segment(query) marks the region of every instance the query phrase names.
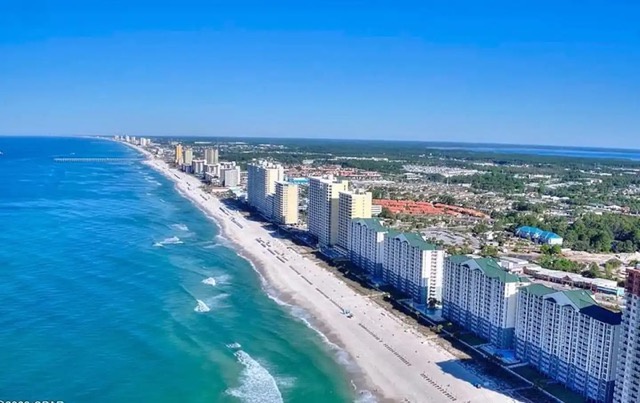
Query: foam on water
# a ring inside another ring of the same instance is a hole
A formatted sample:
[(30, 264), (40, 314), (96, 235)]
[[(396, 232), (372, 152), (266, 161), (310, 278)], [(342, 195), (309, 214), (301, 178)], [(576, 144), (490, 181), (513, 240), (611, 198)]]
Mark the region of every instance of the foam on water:
[(154, 243), (154, 246), (159, 247), (163, 247), (164, 245), (177, 244), (181, 244), (183, 243), (178, 236), (174, 236), (165, 239), (159, 242)]
[(204, 301), (209, 308), (214, 308), (218, 309), (227, 307), (227, 306), (223, 301), (227, 299), (229, 296), (229, 294), (221, 294), (205, 299)]
[(209, 277), (201, 281), (201, 283), (209, 285), (214, 286), (216, 285), (216, 281), (213, 277)]
[(194, 309), (195, 312), (203, 313), (205, 312), (209, 312), (210, 310), (209, 306), (203, 301), (201, 300), (197, 300), (197, 305)]
[(189, 229), (187, 225), (180, 223), (176, 223), (178, 224), (172, 224), (171, 227), (178, 230), (183, 231), (188, 231)]
[(227, 390), (228, 394), (238, 398), (242, 401), (248, 403), (276, 403), (283, 402), (283, 398), (275, 379), (264, 366), (254, 359), (247, 353), (242, 350), (239, 350), (234, 353), (239, 363), (245, 366), (240, 376), (240, 385), (236, 388)]
[(236, 350), (241, 348), (242, 346), (241, 347), (240, 343), (234, 342), (236, 343), (227, 344), (226, 347), (232, 349)]

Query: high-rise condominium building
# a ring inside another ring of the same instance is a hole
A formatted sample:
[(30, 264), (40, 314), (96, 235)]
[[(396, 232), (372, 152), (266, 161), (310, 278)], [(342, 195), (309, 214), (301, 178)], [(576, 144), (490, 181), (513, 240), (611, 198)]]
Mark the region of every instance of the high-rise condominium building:
[(184, 153), (183, 164), (190, 166), (192, 165), (193, 159), (193, 151), (192, 149), (187, 147), (187, 148), (184, 149)]
[(275, 193), (275, 183), (284, 179), (284, 171), (281, 165), (272, 163), (265, 161), (259, 161), (248, 165), (247, 188), (247, 197), (248, 203), (268, 218), (270, 218), (273, 211), (273, 204), (272, 206), (273, 197), (270, 198), (266, 197)]
[(367, 275), (378, 277), (382, 276), (382, 270), (384, 255), (384, 239), (388, 229), (381, 224), (380, 220), (373, 218), (356, 218), (351, 221), (348, 245), (349, 256), (350, 260), (355, 266), (361, 268)]
[(293, 225), (298, 223), (298, 186), (295, 184), (283, 181), (279, 181), (275, 183), (275, 188), (273, 214), (275, 221), (281, 224)]
[(625, 286), (625, 309), (622, 314), (621, 333), (614, 397), (615, 403), (640, 402), (640, 269), (636, 269), (628, 268)]
[(213, 165), (218, 164), (219, 156), (219, 150), (216, 148), (206, 148), (204, 151), (205, 161), (207, 165)]
[(221, 183), (223, 187), (236, 187), (240, 185), (241, 172), (239, 166), (232, 166), (227, 168), (221, 168), (219, 173)]
[(175, 163), (178, 167), (182, 165), (184, 163), (183, 148), (181, 144), (176, 144), (175, 147), (175, 157), (174, 161)]
[(309, 182), (308, 209), (307, 208), (308, 220), (308, 229), (310, 233), (316, 237), (320, 246), (327, 246), (336, 244), (338, 237), (338, 222), (339, 200), (339, 193), (348, 189), (348, 181), (337, 181), (331, 178), (310, 177)]
[(443, 288), (442, 301), (444, 317), (489, 341), (498, 348), (511, 348), (513, 344), (516, 318), (517, 298), (517, 292), (520, 287), (529, 284), (528, 280), (507, 272), (493, 258), (471, 258), (467, 256), (451, 256), (445, 259), (443, 282)]
[(348, 249), (349, 243), (349, 232), (351, 228), (351, 221), (355, 218), (371, 218), (372, 193), (368, 192), (352, 192), (346, 191), (339, 193), (338, 228), (338, 232), (337, 245), (345, 249)]
[(430, 299), (440, 300), (442, 293), (442, 278), (444, 259), (444, 251), (437, 249), (435, 245), (428, 243), (418, 233), (401, 233), (389, 230), (385, 236), (384, 245), (384, 254), (382, 270), (383, 281), (399, 291), (408, 295), (416, 302), (420, 304), (427, 304)]
[(516, 355), (521, 361), (529, 363), (543, 373), (581, 394), (591, 401), (604, 402), (611, 402), (613, 397), (621, 314), (599, 306), (590, 292), (580, 289), (560, 291), (541, 284), (534, 284), (521, 288), (518, 293), (515, 335)]

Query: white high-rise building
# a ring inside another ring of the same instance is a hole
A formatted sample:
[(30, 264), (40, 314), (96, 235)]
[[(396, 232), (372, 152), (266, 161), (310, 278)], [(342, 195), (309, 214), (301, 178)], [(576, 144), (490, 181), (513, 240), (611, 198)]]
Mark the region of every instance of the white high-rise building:
[(294, 225), (298, 223), (298, 200), (299, 190), (297, 185), (295, 184), (283, 181), (278, 181), (275, 185), (274, 203), (273, 212), (273, 217), (276, 222), (287, 225)]
[(193, 157), (193, 149), (188, 147), (184, 149), (184, 151), (183, 164), (186, 165), (190, 166), (192, 165)]
[(372, 193), (368, 192), (353, 192), (345, 191), (339, 193), (338, 228), (338, 232), (337, 245), (345, 249), (348, 249), (349, 243), (349, 232), (351, 228), (351, 221), (355, 218), (371, 218)]
[(620, 331), (621, 314), (599, 306), (590, 292), (580, 289), (560, 291), (541, 284), (533, 284), (519, 289), (518, 294), (515, 333), (516, 356), (522, 361), (529, 363), (541, 372), (581, 394), (591, 401), (604, 402), (611, 402), (613, 397), (618, 344)]
[(443, 288), (442, 301), (444, 317), (489, 341), (498, 348), (512, 348), (515, 329), (517, 301), (517, 292), (520, 287), (529, 284), (529, 280), (507, 272), (493, 258), (471, 258), (467, 256), (451, 256), (445, 259), (443, 282)]
[(363, 270), (367, 274), (379, 278), (382, 274), (382, 269), (384, 257), (384, 239), (388, 229), (381, 224), (380, 220), (372, 218), (356, 218), (351, 221), (348, 246), (347, 248), (350, 260), (355, 266)]
[(310, 233), (316, 237), (320, 246), (330, 246), (336, 244), (338, 236), (339, 192), (348, 190), (348, 181), (336, 181), (331, 177), (327, 178), (311, 177), (309, 180), (309, 189), (307, 215), (308, 215), (308, 229)]
[(220, 169), (220, 182), (223, 187), (236, 187), (240, 185), (240, 181), (241, 173), (239, 166), (235, 166), (231, 167), (225, 168)]
[(213, 165), (218, 164), (219, 154), (219, 152), (217, 148), (206, 148), (204, 151), (205, 160), (207, 165)]
[(247, 191), (247, 197), (248, 203), (268, 218), (270, 218), (273, 211), (272, 199), (266, 196), (275, 194), (275, 183), (284, 179), (284, 170), (281, 165), (264, 161), (259, 162), (248, 164)]
[(621, 330), (617, 368), (617, 374), (615, 383), (614, 402), (619, 403), (636, 402), (640, 402), (640, 282), (640, 269), (636, 269), (628, 268), (625, 286), (625, 308), (622, 315)]
[(383, 281), (398, 290), (408, 295), (416, 302), (420, 304), (427, 304), (430, 299), (440, 301), (442, 293), (442, 279), (444, 260), (444, 251), (437, 249), (435, 245), (428, 243), (418, 233), (401, 233), (389, 230), (385, 236), (384, 245), (384, 254), (382, 272)]
[(204, 160), (193, 159), (192, 162), (191, 167), (191, 172), (195, 174), (203, 174), (204, 172)]

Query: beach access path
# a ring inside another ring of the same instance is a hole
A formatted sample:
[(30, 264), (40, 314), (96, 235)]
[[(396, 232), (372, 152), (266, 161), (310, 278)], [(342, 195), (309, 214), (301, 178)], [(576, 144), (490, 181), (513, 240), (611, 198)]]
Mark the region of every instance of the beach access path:
[[(290, 249), (267, 231), (260, 222), (248, 220), (239, 212), (227, 207), (215, 197), (201, 189), (202, 184), (199, 179), (172, 168), (140, 147), (135, 147), (147, 156), (149, 165), (176, 183), (177, 189), (201, 208), (220, 226), (223, 235), (238, 247), (242, 255), (251, 261), (273, 288), (287, 296), (294, 304), (306, 310), (312, 317), (314, 323), (328, 339), (347, 351), (367, 384), (366, 388), (384, 400), (406, 402), (487, 402), (494, 403), (519, 401), (504, 394), (487, 379), (463, 366), (456, 357), (403, 322), (397, 317), (363, 295), (357, 293), (340, 279), (314, 262)], [(348, 317), (342, 310), (347, 310), (354, 316)]]

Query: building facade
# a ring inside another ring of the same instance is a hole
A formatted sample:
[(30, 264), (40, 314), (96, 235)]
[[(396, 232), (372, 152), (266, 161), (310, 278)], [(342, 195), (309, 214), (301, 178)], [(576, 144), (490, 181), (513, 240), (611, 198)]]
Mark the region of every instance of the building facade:
[(614, 395), (614, 402), (618, 403), (635, 402), (640, 401), (640, 289), (640, 269), (636, 269), (628, 268), (625, 286), (625, 309), (622, 316), (621, 329), (621, 339), (619, 345), (618, 365)]
[(377, 278), (381, 278), (384, 255), (384, 244), (385, 234), (389, 231), (381, 223), (378, 219), (370, 218), (356, 218), (351, 221), (348, 245), (347, 249), (349, 253), (350, 261), (368, 275)]
[(613, 398), (618, 345), (620, 330), (621, 314), (606, 309), (598, 305), (590, 292), (583, 290), (572, 290), (560, 291), (541, 284), (533, 284), (522, 288), (518, 291), (518, 305), (515, 332), (516, 357), (522, 361), (529, 363), (548, 376), (581, 394), (591, 401), (604, 402), (611, 402)]
[(202, 160), (193, 159), (191, 165), (191, 172), (195, 174), (204, 174), (205, 162), (206, 161)]
[(187, 147), (188, 148), (184, 148), (184, 152), (183, 163), (185, 165), (190, 166), (192, 165), (193, 157), (193, 151), (191, 148)]
[(220, 182), (223, 187), (238, 187), (240, 184), (241, 172), (239, 166), (232, 166), (234, 167), (222, 168), (220, 171)]
[(294, 225), (298, 223), (298, 200), (299, 190), (297, 185), (289, 182), (281, 181), (275, 182), (274, 206), (273, 217), (277, 223), (288, 225)]
[(326, 178), (314, 177), (309, 178), (309, 189), (307, 213), (308, 221), (308, 229), (311, 235), (315, 236), (320, 247), (336, 245), (338, 234), (339, 192), (348, 190), (348, 181), (337, 181), (330, 177)]
[(269, 195), (273, 196), (275, 189), (275, 183), (284, 179), (284, 171), (281, 165), (263, 161), (248, 164), (247, 189), (247, 197), (248, 203), (268, 218), (271, 218), (273, 207), (272, 203), (273, 197), (268, 198)]
[(444, 317), (487, 340), (498, 348), (512, 348), (515, 330), (515, 323), (517, 303), (517, 291), (523, 285), (528, 284), (528, 280), (507, 272), (500, 266), (496, 260), (489, 258), (471, 258), (467, 256), (451, 256), (446, 259), (444, 266), (442, 304)]
[(382, 271), (383, 281), (402, 293), (406, 294), (415, 302), (421, 304), (427, 304), (430, 299), (441, 300), (442, 292), (442, 280), (444, 260), (444, 251), (437, 249), (435, 245), (429, 244), (418, 233), (400, 233), (393, 231), (388, 231), (384, 240), (384, 253)]
[(176, 144), (175, 147), (175, 157), (174, 161), (177, 166), (179, 167), (184, 163), (183, 148), (181, 144)]
[(204, 155), (206, 163), (206, 164), (211, 165), (213, 165), (218, 164), (219, 160), (219, 152), (217, 148), (206, 148), (204, 151)]
[(351, 192), (345, 191), (339, 193), (338, 202), (338, 230), (337, 245), (345, 249), (349, 248), (349, 232), (351, 228), (352, 219), (357, 218), (371, 218), (372, 193), (368, 192)]

